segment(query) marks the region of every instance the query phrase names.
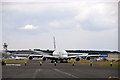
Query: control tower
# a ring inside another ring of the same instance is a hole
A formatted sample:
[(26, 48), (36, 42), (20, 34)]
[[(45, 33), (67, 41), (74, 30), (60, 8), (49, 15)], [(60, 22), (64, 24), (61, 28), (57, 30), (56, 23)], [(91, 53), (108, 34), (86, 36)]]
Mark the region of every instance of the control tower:
[(5, 42), (3, 45), (4, 57), (5, 58), (7, 58), (7, 48), (8, 46)]

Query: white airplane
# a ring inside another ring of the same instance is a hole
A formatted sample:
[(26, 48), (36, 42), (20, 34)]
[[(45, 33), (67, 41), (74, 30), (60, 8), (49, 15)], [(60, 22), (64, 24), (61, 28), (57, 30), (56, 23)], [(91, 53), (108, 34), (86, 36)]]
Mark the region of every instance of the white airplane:
[(44, 62), (46, 59), (50, 59), (52, 63), (53, 62), (56, 61), (57, 62), (58, 61), (63, 62), (65, 60), (66, 63), (68, 59), (75, 59), (77, 61), (81, 60), (82, 57), (85, 57), (87, 60), (88, 57), (95, 56), (97, 57), (101, 55), (89, 55), (84, 53), (82, 54), (75, 54), (74, 52), (72, 56), (70, 56), (68, 55), (73, 53), (68, 53), (64, 50), (60, 50), (56, 49), (55, 38), (56, 37), (53, 37), (54, 43), (54, 53), (53, 51), (52, 55), (46, 53), (42, 53), (38, 51), (34, 51), (42, 55), (42, 58)]

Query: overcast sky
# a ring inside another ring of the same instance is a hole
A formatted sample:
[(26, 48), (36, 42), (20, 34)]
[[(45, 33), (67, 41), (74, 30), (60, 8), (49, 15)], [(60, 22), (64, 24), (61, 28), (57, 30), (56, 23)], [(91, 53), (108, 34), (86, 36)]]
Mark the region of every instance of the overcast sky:
[(55, 35), (57, 48), (64, 49), (86, 49), (113, 50), (117, 50), (118, 48), (118, 0), (66, 0), (23, 0), (25, 1), (19, 0), (6, 0), (2, 1), (2, 10), (0, 11), (2, 14), (2, 43), (6, 42), (8, 44), (8, 48), (11, 49), (27, 49), (31, 48), (32, 49), (36, 48), (45, 49), (50, 48), (48, 49), (53, 49), (53, 35), (54, 37)]

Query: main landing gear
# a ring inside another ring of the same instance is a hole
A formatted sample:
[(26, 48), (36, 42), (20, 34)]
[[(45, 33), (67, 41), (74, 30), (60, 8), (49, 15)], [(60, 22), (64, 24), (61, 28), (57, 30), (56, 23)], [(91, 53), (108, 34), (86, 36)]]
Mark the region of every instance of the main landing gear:
[[(60, 60), (60, 63), (68, 63), (68, 61), (67, 60), (63, 61), (65, 60)], [(52, 60), (51, 63), (55, 63), (54, 62), (58, 63), (58, 61), (56, 60)]]

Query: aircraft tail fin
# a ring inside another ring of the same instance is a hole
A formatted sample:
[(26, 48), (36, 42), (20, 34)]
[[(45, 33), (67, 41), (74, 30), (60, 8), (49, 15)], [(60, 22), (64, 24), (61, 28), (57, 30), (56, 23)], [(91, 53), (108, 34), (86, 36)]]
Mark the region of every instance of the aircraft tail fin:
[(53, 35), (54, 45), (54, 50), (56, 50), (56, 48), (55, 37)]

